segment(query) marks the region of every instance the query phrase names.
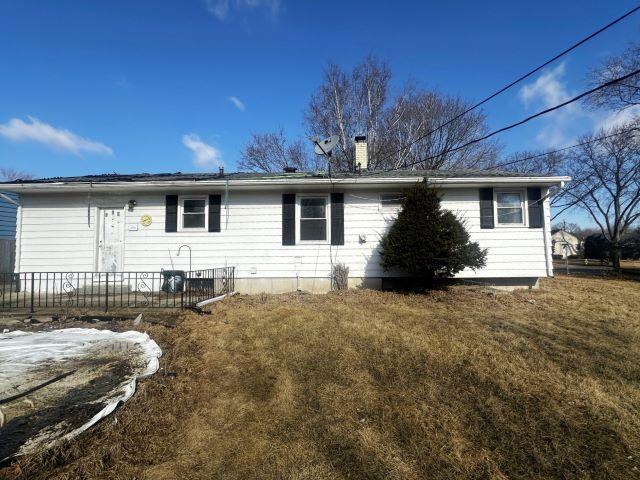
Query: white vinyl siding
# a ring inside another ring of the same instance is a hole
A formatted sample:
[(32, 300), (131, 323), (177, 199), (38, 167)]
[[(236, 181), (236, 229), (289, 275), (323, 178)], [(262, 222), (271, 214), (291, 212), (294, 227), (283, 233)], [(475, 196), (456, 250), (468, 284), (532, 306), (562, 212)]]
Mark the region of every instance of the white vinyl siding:
[[(134, 197), (138, 204), (132, 212), (125, 208), (125, 242), (123, 270), (134, 271), (188, 268), (188, 256), (175, 257), (180, 244), (192, 246), (193, 269), (230, 265), (237, 266), (237, 278), (328, 278), (332, 263), (342, 262), (349, 266), (350, 277), (370, 277), (393, 276), (393, 272), (384, 272), (379, 264), (379, 241), (393, 221), (397, 213), (380, 211), (380, 190), (343, 188), (345, 245), (331, 245), (327, 242), (297, 242), (294, 246), (282, 246), (282, 191), (229, 191), (228, 206), (222, 191), (221, 232), (213, 234), (205, 230), (165, 233), (165, 192), (118, 195), (92, 194), (88, 210), (86, 194), (22, 194), (22, 227), (20, 271), (90, 271), (96, 268), (96, 206), (124, 206)], [(477, 188), (442, 188), (443, 207), (452, 211), (463, 221), (473, 240), (488, 250), (487, 267), (479, 271), (465, 270), (457, 276), (466, 278), (499, 277), (546, 277), (545, 251), (543, 229), (530, 229), (523, 226), (492, 230), (480, 229), (480, 214)], [(144, 214), (152, 217), (151, 226), (143, 227), (139, 221)], [(330, 202), (327, 202), (327, 239), (330, 234)], [(178, 192), (186, 198), (201, 197), (198, 192)], [(549, 214), (548, 204), (544, 210), (548, 230)], [(296, 230), (299, 230), (299, 207), (296, 211)], [(301, 193), (295, 198), (298, 205)]]

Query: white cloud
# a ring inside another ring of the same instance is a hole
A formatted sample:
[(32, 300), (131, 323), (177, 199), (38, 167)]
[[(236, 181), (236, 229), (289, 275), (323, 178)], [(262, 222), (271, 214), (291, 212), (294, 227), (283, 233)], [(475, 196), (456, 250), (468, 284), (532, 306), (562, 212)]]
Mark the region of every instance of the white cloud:
[(234, 96), (230, 96), (228, 99), (238, 110), (243, 111), (246, 109), (245, 105), (241, 100)]
[(266, 10), (269, 12), (272, 18), (277, 18), (281, 9), (281, 0), (205, 0), (205, 5), (208, 11), (220, 21), (224, 21), (229, 15), (232, 10), (241, 11), (250, 11), (250, 12), (261, 9)]
[[(581, 136), (587, 133), (595, 133), (602, 129), (606, 130), (616, 126), (620, 126), (640, 117), (640, 106), (631, 107), (621, 111), (591, 111), (584, 108), (580, 102), (575, 102), (543, 116), (536, 120), (537, 124), (541, 126), (535, 138), (542, 148), (561, 148), (576, 143)], [(577, 94), (568, 90), (565, 78), (565, 62), (545, 72), (533, 82), (522, 87), (519, 92), (519, 96), (526, 109), (536, 111), (557, 105), (573, 97)]]
[(206, 0), (206, 6), (207, 10), (219, 20), (222, 21), (227, 17), (229, 10), (229, 0), (216, 0), (218, 1), (210, 0)]
[[(542, 122), (542, 126), (535, 138), (544, 148), (558, 148), (566, 146), (573, 142), (576, 136), (576, 128), (585, 123), (590, 123), (593, 115), (582, 108), (580, 104), (576, 102), (543, 116), (538, 122)], [(575, 96), (567, 88), (565, 78), (565, 63), (561, 62), (557, 67), (547, 71), (531, 83), (523, 86), (519, 92), (519, 96), (526, 109), (540, 110), (555, 106)]]
[(623, 110), (612, 112), (607, 112), (606, 116), (599, 121), (597, 127), (599, 129), (603, 129), (607, 130), (616, 127), (622, 126), (640, 118), (640, 105), (633, 105)]
[(131, 82), (126, 75), (116, 75), (113, 80), (115, 85), (120, 88), (125, 89), (129, 89), (133, 86)]
[(113, 150), (105, 144), (82, 137), (66, 129), (57, 128), (32, 117), (27, 117), (28, 121), (26, 122), (18, 118), (13, 118), (4, 124), (0, 124), (0, 136), (12, 141), (17, 142), (34, 141), (55, 149), (67, 151), (79, 155), (83, 152), (93, 153), (107, 155), (113, 155)]
[(562, 80), (565, 74), (565, 63), (563, 62), (555, 68), (543, 74), (531, 84), (523, 86), (520, 91), (520, 97), (527, 108), (532, 104), (537, 103), (541, 103), (547, 108), (556, 105), (565, 101), (571, 97)]
[(218, 166), (222, 166), (221, 152), (216, 148), (206, 143), (196, 134), (192, 133), (183, 135), (182, 141), (185, 146), (192, 151), (193, 163), (198, 167), (204, 169), (209, 169)]

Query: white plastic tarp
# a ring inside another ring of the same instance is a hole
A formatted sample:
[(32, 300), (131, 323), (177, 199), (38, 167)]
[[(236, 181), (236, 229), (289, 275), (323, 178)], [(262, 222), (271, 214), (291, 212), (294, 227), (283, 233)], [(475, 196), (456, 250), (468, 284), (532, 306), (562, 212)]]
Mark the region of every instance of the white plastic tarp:
[[(151, 375), (158, 370), (161, 349), (147, 334), (133, 331), (119, 333), (106, 330), (71, 328), (45, 332), (26, 332), (18, 331), (0, 334), (0, 456), (0, 460), (46, 448), (61, 440), (76, 436), (113, 411), (119, 403), (128, 400), (134, 393), (137, 379)], [(43, 387), (48, 381), (61, 378)], [(20, 394), (34, 390), (25, 396)]]

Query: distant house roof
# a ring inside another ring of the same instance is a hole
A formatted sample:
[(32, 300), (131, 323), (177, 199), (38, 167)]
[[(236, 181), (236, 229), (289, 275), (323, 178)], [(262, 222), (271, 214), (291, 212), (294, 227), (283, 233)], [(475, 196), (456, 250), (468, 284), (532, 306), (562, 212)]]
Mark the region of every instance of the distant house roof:
[(562, 241), (573, 243), (580, 243), (580, 239), (575, 235), (562, 229), (553, 229), (551, 231), (552, 239)]
[(402, 184), (413, 183), (424, 177), (434, 183), (530, 183), (544, 185), (559, 185), (571, 178), (536, 174), (521, 173), (497, 170), (394, 170), (388, 171), (338, 172), (329, 175), (325, 171), (311, 172), (238, 173), (184, 173), (180, 172), (170, 173), (107, 174), (20, 180), (0, 184), (0, 188), (12, 191), (30, 191), (54, 189), (59, 190), (63, 189), (72, 190), (102, 187), (125, 189), (140, 188), (152, 188), (172, 186), (177, 187), (191, 187), (198, 184), (203, 186), (225, 184), (237, 186), (260, 186), (288, 184), (293, 185), (309, 185), (338, 183), (345, 184)]

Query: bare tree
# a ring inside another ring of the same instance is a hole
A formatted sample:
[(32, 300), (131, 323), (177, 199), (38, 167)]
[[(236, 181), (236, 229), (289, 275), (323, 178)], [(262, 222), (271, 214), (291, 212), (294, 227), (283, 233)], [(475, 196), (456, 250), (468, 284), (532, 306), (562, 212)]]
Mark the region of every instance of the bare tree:
[(470, 103), (457, 97), (448, 96), (432, 91), (420, 91), (410, 86), (405, 89), (385, 112), (383, 135), (384, 151), (377, 157), (372, 159), (372, 168), (402, 168), (410, 166), (414, 169), (488, 168), (494, 164), (500, 148), (499, 144), (493, 140), (475, 143), (463, 148), (459, 148), (470, 141), (483, 136), (489, 131), (483, 111), (472, 111), (449, 123), (448, 122), (469, 108)]
[(505, 170), (523, 173), (534, 173), (551, 175), (560, 174), (564, 166), (564, 157), (561, 153), (555, 152), (524, 151), (517, 152), (506, 157), (505, 161), (499, 163), (506, 163)]
[(554, 199), (554, 203), (564, 210), (575, 206), (585, 210), (598, 226), (604, 237), (611, 243), (612, 260), (615, 268), (620, 269), (620, 243), (625, 233), (640, 217), (640, 141), (636, 131), (629, 131), (630, 125), (625, 125), (585, 137), (580, 142), (587, 142), (567, 155), (566, 172), (574, 179)]
[(302, 140), (298, 140), (288, 143), (283, 130), (273, 133), (253, 134), (249, 142), (241, 153), (241, 159), (238, 165), (239, 169), (254, 172), (282, 172), (285, 167), (292, 167), (302, 170), (316, 170), (319, 166), (318, 158), (309, 153), (309, 146)]
[(583, 234), (583, 230), (578, 224), (570, 222), (564, 222), (560, 223), (552, 224), (552, 230), (563, 230), (574, 235), (579, 238), (584, 238)]
[(27, 180), (35, 178), (33, 175), (25, 172), (16, 170), (11, 168), (0, 168), (0, 178), (6, 182), (18, 180)]
[(347, 170), (354, 166), (354, 137), (358, 134), (367, 134), (371, 169), (400, 168), (410, 165), (416, 169), (433, 169), (476, 168), (490, 166), (495, 160), (499, 147), (496, 141), (479, 142), (454, 152), (449, 151), (487, 133), (488, 129), (483, 111), (471, 112), (442, 128), (437, 128), (468, 108), (470, 103), (459, 98), (443, 95), (437, 92), (421, 90), (410, 84), (404, 87), (396, 97), (390, 95), (391, 70), (388, 63), (370, 55), (349, 74), (333, 63), (328, 66), (321, 84), (312, 96), (304, 117), (309, 134), (337, 134), (341, 140), (333, 161), (336, 169)]
[(354, 163), (355, 158), (354, 145), (354, 137), (358, 134), (366, 134), (368, 138), (370, 156), (375, 157), (379, 151), (378, 140), (382, 123), (382, 117), (389, 92), (389, 83), (392, 73), (387, 63), (370, 55), (349, 74), (344, 71), (335, 63), (330, 63), (325, 71), (323, 81), (311, 98), (304, 115), (304, 119), (309, 135), (324, 135), (335, 134), (339, 136), (338, 148), (333, 152), (333, 167), (339, 170), (348, 170)]
[[(618, 82), (594, 93), (587, 97), (586, 104), (594, 108), (604, 108), (620, 110), (640, 104), (640, 75), (635, 75), (622, 82)], [(609, 57), (603, 61), (601, 65), (589, 73), (589, 80), (593, 87), (613, 80), (640, 68), (640, 43), (633, 43), (621, 55)]]

